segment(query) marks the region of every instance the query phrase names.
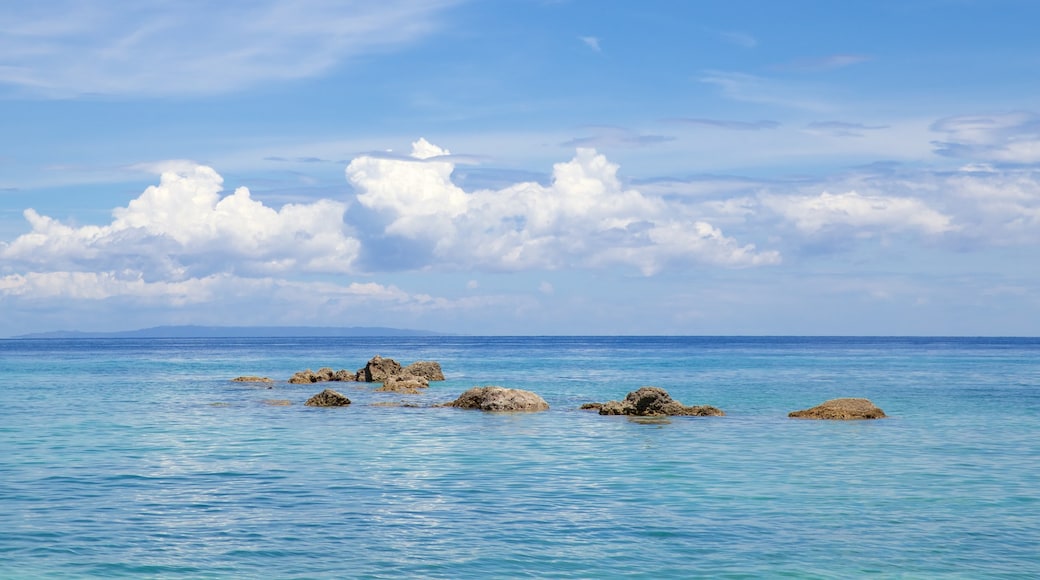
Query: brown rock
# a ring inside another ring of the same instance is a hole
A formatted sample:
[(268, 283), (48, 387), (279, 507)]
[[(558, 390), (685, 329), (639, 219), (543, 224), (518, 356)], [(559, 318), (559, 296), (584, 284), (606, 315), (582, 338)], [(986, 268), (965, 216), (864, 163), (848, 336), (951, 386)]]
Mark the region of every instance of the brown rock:
[(398, 362), (392, 359), (383, 357), (376, 355), (361, 369), (357, 371), (357, 380), (365, 382), (381, 382), (390, 376), (401, 374), (402, 368)]
[(357, 376), (355, 372), (351, 372), (346, 370), (341, 370), (336, 372), (331, 381), (350, 382), (357, 381)]
[(317, 382), (317, 375), (309, 369), (296, 372), (288, 381), (289, 383), (296, 384), (307, 384)]
[(698, 406), (686, 406), (679, 402), (672, 399), (668, 392), (658, 387), (645, 386), (627, 394), (625, 401), (609, 401), (600, 406), (599, 411), (601, 415), (661, 416), (723, 416), (724, 412), (718, 408), (706, 405)]
[(313, 396), (305, 402), (305, 406), (328, 407), (343, 406), (350, 405), (351, 401), (345, 396), (331, 389), (326, 389), (319, 393)]
[(243, 382), (266, 383), (273, 383), (274, 381), (268, 377), (252, 376), (240, 376), (231, 380), (234, 382)]
[(265, 405), (274, 406), (291, 406), (291, 401), (287, 400), (267, 399), (262, 401)]
[(579, 410), (594, 410), (598, 411), (603, 407), (603, 403), (591, 402), (593, 403), (585, 403), (580, 406)]
[(862, 398), (840, 398), (826, 401), (818, 406), (809, 409), (791, 412), (788, 416), (794, 418), (837, 420), (848, 420), (877, 419), (886, 417), (885, 413), (870, 401)]
[(439, 363), (434, 361), (418, 361), (409, 365), (402, 370), (402, 374), (408, 374), (419, 377), (423, 377), (429, 381), (443, 381), (445, 378)]
[(422, 389), (428, 388), (429, 384), (425, 378), (408, 375), (395, 375), (387, 377), (382, 386), (376, 389), (377, 392), (392, 392), (408, 394), (420, 394)]
[(483, 386), (470, 389), (463, 393), (454, 401), (446, 406), (467, 409), (475, 409), (493, 412), (532, 412), (548, 410), (550, 406), (538, 395), (529, 391), (517, 389), (510, 389), (498, 386)]

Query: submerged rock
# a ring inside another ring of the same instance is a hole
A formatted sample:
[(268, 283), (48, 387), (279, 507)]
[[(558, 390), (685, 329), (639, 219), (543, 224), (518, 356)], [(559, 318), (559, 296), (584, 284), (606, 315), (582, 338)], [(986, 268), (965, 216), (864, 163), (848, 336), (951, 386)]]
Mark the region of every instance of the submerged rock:
[(308, 399), (305, 403), (306, 406), (327, 407), (345, 406), (351, 404), (351, 401), (345, 396), (331, 389), (326, 389)]
[(288, 400), (274, 399), (266, 399), (262, 401), (264, 405), (273, 406), (291, 406), (292, 402)]
[(395, 375), (388, 377), (384, 380), (383, 385), (375, 390), (379, 392), (392, 392), (408, 394), (420, 394), (422, 389), (428, 388), (429, 384), (426, 378), (417, 376), (405, 375), (401, 375)]
[(362, 368), (358, 370), (356, 376), (358, 381), (365, 382), (381, 382), (392, 376), (401, 374), (402, 370), (402, 366), (394, 359), (386, 358), (376, 355)]
[(600, 415), (659, 416), (724, 416), (724, 411), (710, 405), (688, 406), (672, 399), (668, 392), (661, 388), (652, 386), (645, 386), (627, 394), (624, 401), (609, 401), (605, 403), (590, 403), (582, 406), (583, 409), (598, 409)]
[(237, 383), (275, 383), (275, 380), (269, 377), (265, 376), (257, 376), (249, 375), (247, 376), (237, 376), (231, 379)]
[(425, 378), (428, 381), (443, 381), (445, 378), (439, 363), (435, 361), (417, 361), (403, 368), (401, 372), (402, 374)]
[(538, 395), (529, 391), (517, 389), (511, 389), (498, 386), (473, 387), (463, 393), (454, 401), (445, 406), (467, 409), (474, 409), (492, 412), (534, 412), (548, 410), (550, 406)]
[(808, 409), (791, 412), (788, 416), (794, 418), (835, 420), (849, 420), (878, 419), (886, 417), (884, 412), (867, 399), (859, 398), (840, 398), (826, 401), (818, 406)]

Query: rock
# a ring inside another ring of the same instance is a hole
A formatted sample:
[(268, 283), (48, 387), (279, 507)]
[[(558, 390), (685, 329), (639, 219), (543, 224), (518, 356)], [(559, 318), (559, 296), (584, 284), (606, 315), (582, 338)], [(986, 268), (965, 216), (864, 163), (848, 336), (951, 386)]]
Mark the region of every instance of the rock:
[(328, 407), (343, 406), (350, 405), (351, 401), (345, 396), (331, 389), (326, 389), (319, 393), (313, 396), (305, 402), (305, 406)]
[(341, 370), (336, 372), (331, 381), (352, 382), (357, 381), (357, 376), (355, 372), (351, 372), (346, 370)]
[(454, 401), (446, 405), (451, 407), (496, 412), (531, 412), (548, 410), (549, 406), (540, 396), (532, 392), (518, 389), (510, 389), (497, 386), (483, 386), (470, 389), (463, 393)]
[(593, 403), (585, 403), (580, 406), (580, 410), (594, 410), (598, 411), (603, 407), (603, 403), (591, 402)]
[(376, 355), (361, 369), (357, 371), (357, 380), (365, 382), (381, 382), (390, 376), (401, 374), (402, 368), (398, 362), (392, 359), (386, 358)]
[(273, 406), (291, 406), (291, 401), (287, 400), (273, 399), (266, 399), (262, 401), (264, 405)]
[(422, 377), (430, 381), (443, 381), (445, 378), (439, 363), (434, 361), (418, 361), (409, 365), (402, 370), (402, 374), (408, 374), (418, 377)]
[(294, 384), (306, 384), (319, 382), (342, 381), (355, 381), (357, 376), (353, 373), (345, 370), (335, 371), (331, 368), (327, 367), (322, 367), (316, 372), (309, 369), (295, 373), (287, 382)]
[(316, 382), (323, 382), (330, 381), (334, 378), (335, 373), (333, 369), (329, 367), (321, 367), (315, 374)]
[(292, 384), (307, 384), (317, 382), (317, 377), (314, 372), (307, 368), (306, 370), (297, 372), (287, 381)]
[(598, 414), (605, 415), (660, 416), (724, 416), (724, 411), (710, 405), (692, 406), (686, 406), (679, 402), (672, 399), (668, 392), (658, 387), (645, 386), (627, 394), (625, 401), (609, 401), (600, 405)]
[(826, 401), (818, 406), (809, 409), (791, 412), (788, 416), (794, 418), (837, 420), (848, 420), (877, 419), (886, 417), (885, 413), (870, 401), (862, 398), (840, 398)]
[(252, 376), (240, 376), (231, 380), (234, 382), (242, 382), (265, 383), (273, 383), (274, 381), (268, 377)]
[(382, 386), (374, 390), (381, 392), (392, 392), (408, 394), (419, 394), (422, 389), (428, 388), (429, 384), (426, 378), (421, 377), (401, 374), (387, 377)]

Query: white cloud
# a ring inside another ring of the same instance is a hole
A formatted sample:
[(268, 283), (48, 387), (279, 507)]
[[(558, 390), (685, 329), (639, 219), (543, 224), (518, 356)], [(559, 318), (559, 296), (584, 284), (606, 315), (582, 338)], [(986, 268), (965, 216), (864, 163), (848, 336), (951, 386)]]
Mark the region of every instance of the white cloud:
[(862, 195), (854, 191), (838, 194), (824, 192), (817, 196), (792, 195), (788, 196), (766, 195), (761, 197), (763, 204), (794, 223), (799, 230), (811, 234), (833, 227), (844, 227), (901, 231), (917, 231), (927, 234), (940, 234), (956, 230), (951, 217), (934, 210), (919, 199), (876, 195)]
[(351, 2), (300, 0), (290, 3), (266, 0), (256, 2), (203, 4), (171, 0), (137, 3), (115, 2), (111, 0), (58, 0), (45, 3), (28, 3), (0, 12), (0, 51), (6, 63), (0, 67), (0, 82), (55, 96), (87, 94), (132, 95), (209, 94), (225, 92), (270, 81), (282, 81), (315, 76), (352, 57), (375, 50), (384, 50), (415, 41), (436, 28), (438, 14), (459, 0), (358, 0)]
[(23, 213), (33, 230), (8, 244), (0, 243), (0, 255), (5, 261), (48, 271), (139, 271), (148, 279), (181, 280), (226, 271), (249, 273), (301, 272), (342, 273), (351, 271), (360, 247), (359, 241), (344, 234), (343, 216), (347, 205), (326, 199), (309, 204), (287, 204), (278, 211), (252, 199), (248, 189), (240, 186), (233, 194), (220, 198), (223, 179), (210, 167), (178, 162), (161, 175), (159, 184), (151, 186), (125, 207), (115, 209), (110, 225), (73, 227), (29, 209)]
[(758, 251), (752, 244), (743, 245), (689, 213), (684, 206), (624, 188), (617, 176), (618, 167), (592, 149), (579, 149), (572, 161), (554, 164), (552, 182), (548, 187), (532, 182), (515, 184), (501, 189), (466, 192), (450, 181), (454, 163), (440, 156), (423, 158), (430, 144), (419, 140), (412, 160), (359, 156), (347, 167), (346, 176), (360, 193), (357, 200), (367, 208), (382, 212), (391, 218), (385, 233), (429, 243), (437, 260), (460, 267), (508, 270), (598, 267), (629, 265), (650, 276), (671, 263), (696, 263), (740, 267), (779, 263), (780, 257), (776, 251)]
[(598, 37), (588, 36), (582, 36), (578, 38), (587, 46), (597, 53), (602, 51)]

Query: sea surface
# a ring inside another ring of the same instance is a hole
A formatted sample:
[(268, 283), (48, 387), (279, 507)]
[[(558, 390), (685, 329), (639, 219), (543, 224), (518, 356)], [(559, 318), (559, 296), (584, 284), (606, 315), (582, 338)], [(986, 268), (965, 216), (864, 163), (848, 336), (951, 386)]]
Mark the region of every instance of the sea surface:
[[(858, 578), (1040, 578), (1040, 338), (407, 337), (369, 338), (0, 340), (0, 578)], [(359, 369), (375, 354), (407, 362), (439, 360), (447, 377), (420, 396), (377, 393), (366, 383), (291, 385), (285, 379), (305, 368)], [(637, 420), (577, 410), (585, 402), (618, 399), (642, 385), (661, 386), (683, 403), (718, 405), (727, 416)], [(550, 402), (550, 411), (530, 414), (494, 414), (428, 406), (451, 400), (471, 386), (492, 384), (533, 390)], [(788, 419), (786, 413), (838, 397), (868, 397), (890, 416), (878, 421), (835, 422)], [(354, 400), (348, 408), (310, 408), (302, 403), (328, 385)], [(270, 387), (229, 381), (238, 375), (266, 375), (279, 381)]]

